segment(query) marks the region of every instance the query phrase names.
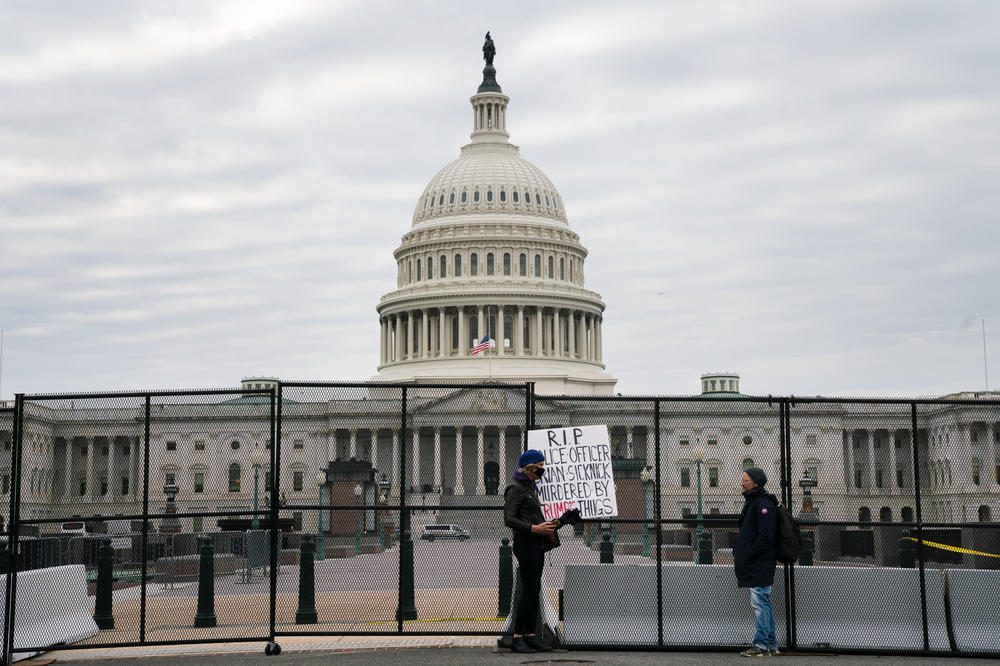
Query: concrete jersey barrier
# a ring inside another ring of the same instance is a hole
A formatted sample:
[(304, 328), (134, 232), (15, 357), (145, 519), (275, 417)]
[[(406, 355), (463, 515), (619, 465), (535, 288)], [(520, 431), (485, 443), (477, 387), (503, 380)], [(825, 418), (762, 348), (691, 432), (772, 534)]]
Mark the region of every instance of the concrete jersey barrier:
[[(909, 569), (836, 567), (796, 567), (797, 629), (798, 646), (880, 650), (887, 649), (920, 651), (924, 648), (918, 571)], [(656, 645), (657, 639), (656, 564), (611, 565), (607, 564), (567, 565), (564, 586), (564, 629), (567, 645)], [(731, 565), (667, 565), (662, 567), (664, 646), (710, 645), (741, 646), (749, 644), (755, 631), (747, 588), (738, 588)], [(940, 575), (935, 572), (927, 572), (928, 618), (931, 650), (949, 651)], [(779, 568), (772, 591), (777, 633), (782, 645), (786, 636), (783, 575)]]
[(947, 583), (951, 624), (957, 650), (976, 653), (1000, 653), (1000, 570), (982, 570), (952, 569), (947, 571)]
[[(45, 647), (76, 642), (97, 635), (99, 630), (92, 617), (90, 600), (87, 595), (86, 571), (84, 565), (68, 565), (21, 572), (17, 573), (16, 610), (14, 616), (13, 648), (28, 647)], [(13, 661), (29, 658), (38, 652), (16, 652), (11, 655)], [(0, 585), (6, 586), (6, 574), (0, 577)], [(5, 620), (1, 607), (0, 619)]]

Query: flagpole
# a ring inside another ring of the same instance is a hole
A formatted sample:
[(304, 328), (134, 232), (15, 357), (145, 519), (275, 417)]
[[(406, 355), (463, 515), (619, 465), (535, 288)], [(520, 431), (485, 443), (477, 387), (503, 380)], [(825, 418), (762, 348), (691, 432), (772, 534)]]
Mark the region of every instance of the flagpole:
[[(982, 328), (983, 351), (984, 361), (985, 390), (989, 391), (988, 371), (987, 356), (987, 351), (985, 327), (985, 318), (981, 318)], [(2, 346), (0, 346), (0, 350), (2, 350)]]
[(490, 306), (487, 306), (487, 334), (489, 338), (491, 344), (487, 348), (488, 365), (489, 373), (489, 380), (492, 381), (492, 356), (491, 354), (492, 346), (494, 343), (495, 338), (491, 335), (489, 330), (490, 314)]

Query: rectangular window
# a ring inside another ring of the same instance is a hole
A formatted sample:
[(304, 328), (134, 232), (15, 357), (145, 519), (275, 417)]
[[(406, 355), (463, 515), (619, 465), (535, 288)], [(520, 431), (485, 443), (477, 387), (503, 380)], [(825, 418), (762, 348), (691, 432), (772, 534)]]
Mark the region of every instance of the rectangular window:
[(690, 468), (680, 468), (680, 473), (681, 487), (690, 487), (691, 483), (690, 474)]
[(121, 477), (121, 493), (123, 496), (128, 494), (129, 490), (129, 477)]
[(883, 469), (876, 469), (876, 488), (883, 488)]
[(300, 510), (292, 513), (294, 531), (302, 531), (303, 514)]
[(203, 517), (197, 516), (192, 518), (192, 531), (197, 533), (203, 531)]
[(298, 470), (293, 472), (293, 491), (302, 491), (303, 487), (303, 481), (304, 473)]
[(193, 493), (204, 493), (204, 472), (198, 472), (194, 474), (193, 487)]
[(709, 471), (709, 487), (718, 487), (719, 481), (719, 477), (718, 468), (714, 467), (710, 467), (708, 471)]
[(679, 445), (682, 446), (688, 446), (690, 442), (689, 441), (689, 437), (687, 436), (681, 436), (679, 439)]
[(511, 276), (511, 257), (509, 253), (504, 253), (503, 258), (503, 266), (504, 276)]
[(304, 441), (301, 439), (296, 439), (294, 440), (293, 441), (293, 449), (303, 449), (304, 447)]
[(904, 470), (899, 467), (896, 471), (896, 484), (898, 488), (904, 488)]
[(487, 254), (487, 275), (490, 276), (494, 275), (494, 254), (491, 252)]
[(810, 466), (805, 469), (807, 475), (815, 482), (818, 482), (818, 468), (814, 466)]
[(470, 257), (470, 276), (478, 276), (478, 256), (476, 253), (472, 253)]
[(164, 473), (164, 481), (165, 485), (175, 485), (175, 473), (171, 472)]
[(101, 496), (107, 495), (109, 487), (107, 479), (101, 479), (100, 484), (100, 492)]
[(167, 441), (166, 444), (166, 450), (169, 451), (176, 451), (177, 448), (176, 441)]
[(205, 444), (204, 440), (195, 440), (194, 445), (194, 450), (197, 451), (201, 451), (205, 450)]
[(855, 488), (862, 488), (862, 479), (863, 473), (861, 469), (855, 469), (854, 474), (854, 482)]
[(86, 495), (87, 489), (87, 484), (86, 480), (81, 480), (79, 483), (79, 495), (82, 496)]
[(707, 445), (710, 446), (714, 446), (718, 445), (718, 440), (715, 438), (708, 438), (707, 441)]
[(816, 446), (817, 442), (817, 436), (814, 434), (807, 434), (805, 438), (805, 442), (807, 446)]
[(232, 493), (236, 493), (240, 492), (240, 469), (238, 465), (232, 464), (229, 469), (228, 491)]
[(973, 465), (972, 470), (972, 480), (975, 485), (980, 485), (980, 479), (981, 469), (979, 465)]

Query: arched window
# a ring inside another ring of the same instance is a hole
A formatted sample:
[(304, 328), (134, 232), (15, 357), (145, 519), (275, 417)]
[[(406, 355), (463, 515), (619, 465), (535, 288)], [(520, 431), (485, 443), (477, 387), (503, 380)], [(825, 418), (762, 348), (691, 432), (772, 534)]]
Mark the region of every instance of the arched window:
[(879, 517), (880, 522), (892, 522), (892, 512), (891, 508), (887, 507), (881, 507)]
[(527, 268), (526, 254), (522, 253), (519, 256), (519, 276), (526, 276)]
[(486, 198), (487, 202), (492, 202), (493, 200), (493, 190), (489, 189), (486, 194)]
[(478, 257), (477, 253), (472, 253), (470, 256), (470, 276), (478, 276)]
[(439, 198), (438, 206), (442, 206), (444, 202), (444, 197), (443, 193), (442, 193)]
[(501, 202), (505, 202), (506, 200), (506, 195), (505, 190), (501, 190), (499, 194), (500, 203)]
[(978, 509), (978, 518), (979, 522), (991, 522), (991, 507), (987, 505), (980, 505)]
[(479, 321), (477, 315), (471, 315), (468, 321), (469, 329), (468, 331), (471, 338), (478, 340), (481, 334), (479, 330)]
[(554, 258), (550, 255), (547, 260), (548, 276), (550, 279), (554, 279)]
[(454, 316), (451, 320), (451, 347), (452, 351), (457, 351), (457, 347), (459, 339), (459, 316)]
[(473, 201), (474, 203), (478, 203), (480, 199), (480, 194), (478, 190), (475, 190), (474, 193), (473, 197)]
[(559, 264), (560, 268), (560, 272), (559, 279), (561, 280), (565, 280), (565, 259), (560, 256), (560, 260)]
[(454, 204), (455, 202), (455, 194), (456, 193), (452, 192), (449, 195), (449, 204)]
[(531, 200), (530, 193), (527, 191), (525, 191), (524, 196), (524, 200), (526, 204), (530, 204)]
[(421, 268), (421, 259), (418, 258), (416, 261), (416, 278), (418, 282), (422, 279)]
[(548, 207), (550, 207), (550, 200), (548, 195), (545, 195), (545, 200), (547, 208)]
[(535, 277), (541, 277), (541, 255), (535, 255), (534, 262), (534, 271)]
[(913, 509), (910, 507), (903, 507), (901, 511), (901, 520), (906, 523), (913, 522)]
[(535, 195), (536, 205), (541, 206), (541, 198), (539, 194), (537, 192)]
[(439, 262), (439, 277), (443, 278), (446, 277), (446, 255), (441, 255)]
[(433, 279), (433, 258), (428, 256), (427, 261), (427, 279)]
[(228, 473), (228, 486), (229, 492), (240, 492), (240, 484), (241, 470), (239, 464), (234, 462), (229, 466)]
[(460, 199), (463, 204), (467, 202), (467, 193), (468, 192), (464, 191), (461, 194), (461, 199)]
[(754, 460), (751, 458), (745, 458), (742, 463), (744, 471), (745, 470), (755, 466)]
[(462, 258), (460, 254), (456, 254), (454, 258), (454, 264), (453, 273), (455, 277), (460, 277), (462, 274)]
[(493, 276), (495, 268), (494, 263), (494, 254), (490, 251), (487, 255), (487, 275)]
[(503, 258), (503, 270), (505, 276), (511, 276), (511, 257), (510, 253), (504, 253)]
[(871, 522), (871, 510), (867, 507), (860, 507), (858, 511), (858, 518), (859, 522)]
[(514, 190), (512, 193), (513, 200), (514, 204), (519, 202), (519, 196), (518, 191)]

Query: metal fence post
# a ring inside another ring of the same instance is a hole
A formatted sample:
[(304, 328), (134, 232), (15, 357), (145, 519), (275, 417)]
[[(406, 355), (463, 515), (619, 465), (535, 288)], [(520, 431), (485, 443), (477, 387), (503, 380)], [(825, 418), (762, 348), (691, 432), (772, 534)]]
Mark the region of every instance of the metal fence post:
[(318, 616), (315, 601), (314, 567), (315, 547), (311, 535), (307, 534), (303, 536), (300, 548), (299, 565), (300, 569), (299, 582), (299, 602), (295, 617), (296, 624), (317, 624)]
[(98, 553), (98, 568), (96, 586), (94, 620), (100, 630), (114, 629), (113, 602), (113, 575), (114, 553), (110, 538), (103, 538)]
[(614, 545), (611, 541), (611, 534), (605, 531), (602, 536), (602, 541), (600, 545), (600, 563), (614, 563)]
[(194, 627), (215, 627), (217, 623), (216, 615), (214, 611), (214, 547), (210, 537), (199, 537), (200, 549), (199, 582), (197, 611), (194, 620)]
[(509, 538), (503, 537), (499, 549), (498, 597), (498, 610), (497, 617), (507, 618), (510, 611), (511, 598), (513, 585), (513, 564), (512, 549)]

